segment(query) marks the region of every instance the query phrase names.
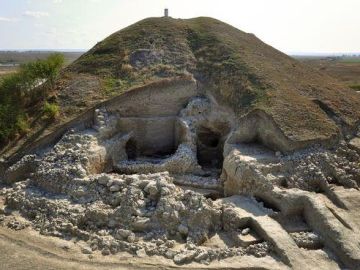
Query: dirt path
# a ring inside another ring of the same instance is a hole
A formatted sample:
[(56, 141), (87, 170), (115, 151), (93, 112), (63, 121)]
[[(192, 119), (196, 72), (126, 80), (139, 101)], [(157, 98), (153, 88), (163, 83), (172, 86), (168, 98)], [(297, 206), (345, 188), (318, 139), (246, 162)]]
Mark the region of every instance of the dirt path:
[(170, 261), (158, 256), (148, 257), (147, 258), (135, 257), (125, 253), (121, 253), (121, 255), (107, 256), (106, 257), (99, 254), (94, 254), (92, 259), (80, 252), (79, 247), (71, 242), (51, 237), (44, 237), (28, 228), (21, 231), (14, 231), (0, 226), (0, 269), (23, 270), (41, 270), (45, 269), (50, 270), (106, 270), (115, 269), (119, 270), (142, 269), (289, 269), (271, 257), (258, 258), (245, 256), (240, 259), (236, 258), (228, 259), (221, 262), (216, 262), (208, 266), (194, 263), (186, 265), (177, 266)]

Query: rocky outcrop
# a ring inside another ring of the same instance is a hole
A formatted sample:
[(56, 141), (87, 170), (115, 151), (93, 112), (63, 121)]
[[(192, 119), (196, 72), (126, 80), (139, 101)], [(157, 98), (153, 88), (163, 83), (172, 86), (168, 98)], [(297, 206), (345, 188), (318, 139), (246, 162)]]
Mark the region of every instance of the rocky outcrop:
[[(349, 196), (358, 192), (360, 172), (358, 165), (359, 159), (359, 154), (353, 147), (354, 140), (348, 143), (342, 142), (337, 148), (330, 150), (319, 148), (308, 149), (291, 155), (284, 156), (279, 152), (273, 152), (259, 145), (243, 144), (228, 146), (231, 150), (224, 161), (222, 177), (224, 182), (224, 190), (226, 195), (239, 194), (252, 195), (276, 212), (275, 219), (288, 219), (288, 216), (301, 216), (309, 226), (308, 230), (312, 230), (321, 237), (323, 245), (313, 243), (314, 239), (304, 241), (300, 238), (304, 233), (292, 235), (297, 245), (311, 249), (315, 246), (325, 245), (331, 249), (347, 267), (357, 269), (360, 265), (358, 248), (354, 247), (358, 244), (358, 221), (347, 212), (358, 204), (353, 199), (352, 206), (346, 205), (344, 198), (340, 196), (341, 187), (347, 187)], [(296, 262), (293, 267), (302, 263)], [(283, 250), (291, 250), (289, 247)]]
[(241, 192), (248, 194), (255, 194), (259, 192), (265, 192), (273, 189), (273, 187), (294, 188), (316, 192), (323, 192), (332, 193), (328, 185), (340, 185), (350, 188), (359, 188), (360, 180), (360, 171), (358, 167), (359, 153), (351, 148), (351, 144), (343, 142), (333, 150), (329, 150), (322, 148), (311, 148), (289, 155), (283, 155), (279, 152), (275, 152), (256, 144), (246, 144), (228, 145), (229, 149), (232, 149), (226, 157), (223, 166), (223, 174), (225, 191), (232, 195)]

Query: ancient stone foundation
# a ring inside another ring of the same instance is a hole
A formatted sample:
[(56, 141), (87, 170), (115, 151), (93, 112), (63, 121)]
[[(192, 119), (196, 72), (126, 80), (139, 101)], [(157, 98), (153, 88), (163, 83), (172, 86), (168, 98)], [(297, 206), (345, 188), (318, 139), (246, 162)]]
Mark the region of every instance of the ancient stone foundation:
[[(42, 234), (81, 241), (83, 253), (89, 254), (97, 252), (107, 255), (128, 252), (135, 255), (162, 256), (178, 264), (196, 263), (207, 264), (228, 258), (243, 260), (249, 257), (264, 257), (272, 266), (263, 265), (263, 269), (360, 269), (360, 239), (359, 234), (360, 218), (356, 206), (360, 204), (359, 138), (344, 141), (330, 149), (315, 146), (295, 151), (299, 146), (287, 139), (264, 112), (257, 112), (237, 121), (230, 110), (219, 105), (211, 94), (197, 89), (193, 82), (186, 86), (176, 87), (171, 91), (146, 92), (140, 91), (121, 100), (110, 102), (94, 111), (91, 128), (70, 128), (56, 143), (24, 157), (6, 170), (1, 194), (6, 198), (1, 217), (2, 224), (14, 229), (22, 229), (28, 225)], [(26, 221), (17, 221), (12, 213), (20, 214)]]

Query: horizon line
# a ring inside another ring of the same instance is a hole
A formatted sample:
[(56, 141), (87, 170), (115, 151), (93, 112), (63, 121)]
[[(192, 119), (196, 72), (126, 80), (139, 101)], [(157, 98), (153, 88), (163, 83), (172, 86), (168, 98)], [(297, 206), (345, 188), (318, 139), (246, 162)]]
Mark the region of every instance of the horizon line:
[[(312, 52), (304, 51), (286, 51), (282, 53), (284, 53), (291, 56), (334, 56), (351, 55), (355, 55), (360, 56), (360, 51), (356, 52), (340, 52), (342, 51), (336, 52), (320, 52), (316, 51)], [(4, 49), (0, 48), (0, 52), (70, 52), (68, 53), (75, 52), (86, 52), (91, 49), (81, 49), (77, 48), (71, 49), (51, 49), (47, 48), (43, 49), (39, 48), (19, 49)]]

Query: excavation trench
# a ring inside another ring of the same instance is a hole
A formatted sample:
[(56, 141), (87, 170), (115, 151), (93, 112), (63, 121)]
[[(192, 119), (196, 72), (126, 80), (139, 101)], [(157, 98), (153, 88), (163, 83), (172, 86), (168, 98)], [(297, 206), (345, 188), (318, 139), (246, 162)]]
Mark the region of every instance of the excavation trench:
[(220, 169), (222, 168), (223, 158), (223, 148), (224, 142), (223, 142), (220, 134), (208, 128), (204, 127), (200, 127), (197, 132), (197, 138), (196, 142), (197, 146), (197, 157), (199, 165), (205, 169), (209, 169), (213, 168)]
[(118, 120), (118, 127), (121, 133), (127, 134), (125, 133), (131, 134), (130, 137), (125, 146), (126, 153), (129, 160), (136, 160), (142, 157), (155, 158), (159, 158), (174, 154), (174, 153), (178, 146), (176, 138), (176, 130), (177, 116), (170, 116), (162, 117), (154, 115), (155, 116), (141, 117), (122, 117)]

